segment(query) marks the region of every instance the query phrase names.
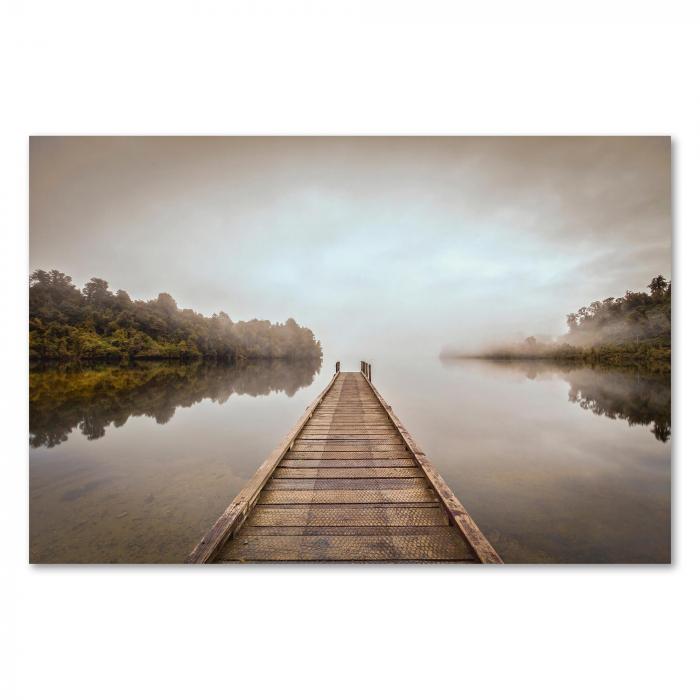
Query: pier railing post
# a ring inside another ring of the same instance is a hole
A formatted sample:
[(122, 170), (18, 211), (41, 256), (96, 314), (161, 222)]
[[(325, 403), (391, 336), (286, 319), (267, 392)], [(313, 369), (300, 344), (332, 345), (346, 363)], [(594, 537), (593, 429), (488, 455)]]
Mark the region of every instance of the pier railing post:
[(335, 366), (335, 372), (338, 373), (340, 372), (340, 362), (338, 361), (336, 361)]
[(360, 365), (361, 367), (361, 373), (369, 380), (370, 384), (372, 380), (371, 377), (371, 364), (365, 361), (361, 361)]

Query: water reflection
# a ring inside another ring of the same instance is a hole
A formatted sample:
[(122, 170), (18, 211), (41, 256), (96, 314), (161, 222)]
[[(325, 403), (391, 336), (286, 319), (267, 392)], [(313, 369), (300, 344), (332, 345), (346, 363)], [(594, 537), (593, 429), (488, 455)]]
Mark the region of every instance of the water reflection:
[[(666, 562), (670, 560), (671, 506), (670, 375), (537, 362), (426, 361), (375, 358), (379, 388), (506, 562)], [(314, 366), (283, 363), (260, 363), (244, 367), (159, 365), (66, 372), (44, 372), (32, 374), (32, 440), (39, 448), (30, 450), (30, 560), (38, 562), (181, 562), (200, 536), (222, 512), (330, 378), (333, 366), (318, 375)], [(64, 440), (59, 449), (45, 449)]]
[(500, 370), (521, 373), (532, 379), (563, 378), (569, 385), (569, 401), (597, 415), (615, 419), (626, 420), (630, 426), (651, 426), (651, 431), (658, 441), (667, 442), (671, 435), (671, 373), (646, 373), (637, 368), (605, 368), (572, 363), (553, 363), (545, 361), (506, 361), (498, 360), (491, 363)]
[(441, 375), (427, 370), (413, 375), (407, 391), (396, 376), (383, 394), (392, 405), (401, 407), (401, 418), (506, 562), (629, 563), (661, 563), (671, 561), (671, 505), (670, 374), (546, 362), (490, 362), (483, 360), (443, 361)]
[(171, 363), (150, 363), (129, 367), (112, 366), (88, 369), (56, 368), (30, 372), (30, 446), (35, 447), (55, 447), (66, 440), (75, 427), (91, 441), (105, 436), (107, 426), (122, 427), (131, 416), (146, 416), (154, 418), (158, 424), (165, 424), (172, 418), (178, 407), (189, 407), (207, 398), (222, 405), (233, 395), (265, 396), (272, 392), (283, 392), (291, 398), (299, 389), (311, 384), (321, 365), (320, 359), (306, 359), (297, 361), (276, 360), (234, 365), (210, 364), (187, 365)]

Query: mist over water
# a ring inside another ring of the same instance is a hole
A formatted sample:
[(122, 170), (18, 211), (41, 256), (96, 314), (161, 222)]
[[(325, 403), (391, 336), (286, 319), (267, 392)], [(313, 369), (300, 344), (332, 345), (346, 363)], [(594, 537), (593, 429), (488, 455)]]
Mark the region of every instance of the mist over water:
[[(670, 559), (670, 376), (533, 362), (441, 361), (418, 351), (372, 357), (374, 383), (507, 562), (664, 562)], [(32, 562), (181, 562), (198, 538), (213, 522), (333, 375), (335, 358), (342, 361), (342, 370), (356, 370), (360, 359), (327, 354), (321, 370), (301, 363), (252, 363), (243, 368), (151, 364), (141, 368), (109, 368), (101, 378), (87, 372), (65, 375), (33, 374), (30, 469), (30, 551)]]

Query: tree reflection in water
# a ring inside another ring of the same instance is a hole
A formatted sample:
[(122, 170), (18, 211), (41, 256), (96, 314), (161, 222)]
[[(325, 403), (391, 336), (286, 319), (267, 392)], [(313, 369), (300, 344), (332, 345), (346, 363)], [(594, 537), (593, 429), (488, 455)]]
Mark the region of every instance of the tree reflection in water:
[(599, 372), (579, 370), (570, 378), (569, 400), (586, 410), (590, 410), (597, 415), (603, 415), (610, 418), (627, 420), (629, 425), (652, 425), (651, 431), (658, 440), (665, 442), (671, 437), (671, 388), (670, 375), (665, 376), (615, 372)]
[(65, 441), (76, 425), (89, 440), (102, 438), (109, 424), (120, 427), (132, 416), (150, 416), (162, 425), (170, 420), (178, 407), (187, 407), (206, 399), (225, 404), (232, 394), (262, 396), (274, 391), (293, 396), (297, 390), (310, 385), (322, 362), (316, 358), (292, 361), (274, 360), (232, 365), (203, 363), (194, 365), (170, 363), (146, 363), (128, 367), (111, 366), (86, 369), (55, 368), (32, 371), (29, 378), (30, 400), (30, 446), (35, 447), (53, 447)]
[(569, 401), (597, 415), (626, 420), (630, 426), (651, 425), (651, 431), (659, 442), (667, 442), (671, 435), (671, 372), (647, 372), (639, 368), (616, 368), (565, 363), (555, 363), (536, 360), (527, 362), (511, 361), (493, 361), (500, 367), (522, 372), (532, 379), (549, 375), (562, 377), (570, 384)]

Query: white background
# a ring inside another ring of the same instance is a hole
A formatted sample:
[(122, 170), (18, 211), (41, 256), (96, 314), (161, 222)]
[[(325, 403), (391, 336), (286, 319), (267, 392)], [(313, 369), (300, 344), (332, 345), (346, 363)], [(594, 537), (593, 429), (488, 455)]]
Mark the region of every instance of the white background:
[[(0, 688), (7, 698), (360, 697), (698, 698), (698, 475), (696, 389), (697, 296), (700, 173), (698, 15), (689, 2), (428, 2), (180, 2), (63, 2), (3, 2), (0, 22), (2, 308), (2, 446), (0, 524), (2, 539)], [(52, 134), (392, 134), (672, 134), (675, 160), (674, 565), (670, 567), (507, 567), (463, 570), (457, 567), (256, 568), (114, 567), (31, 567), (27, 565), (26, 281), (27, 271), (27, 135)]]

